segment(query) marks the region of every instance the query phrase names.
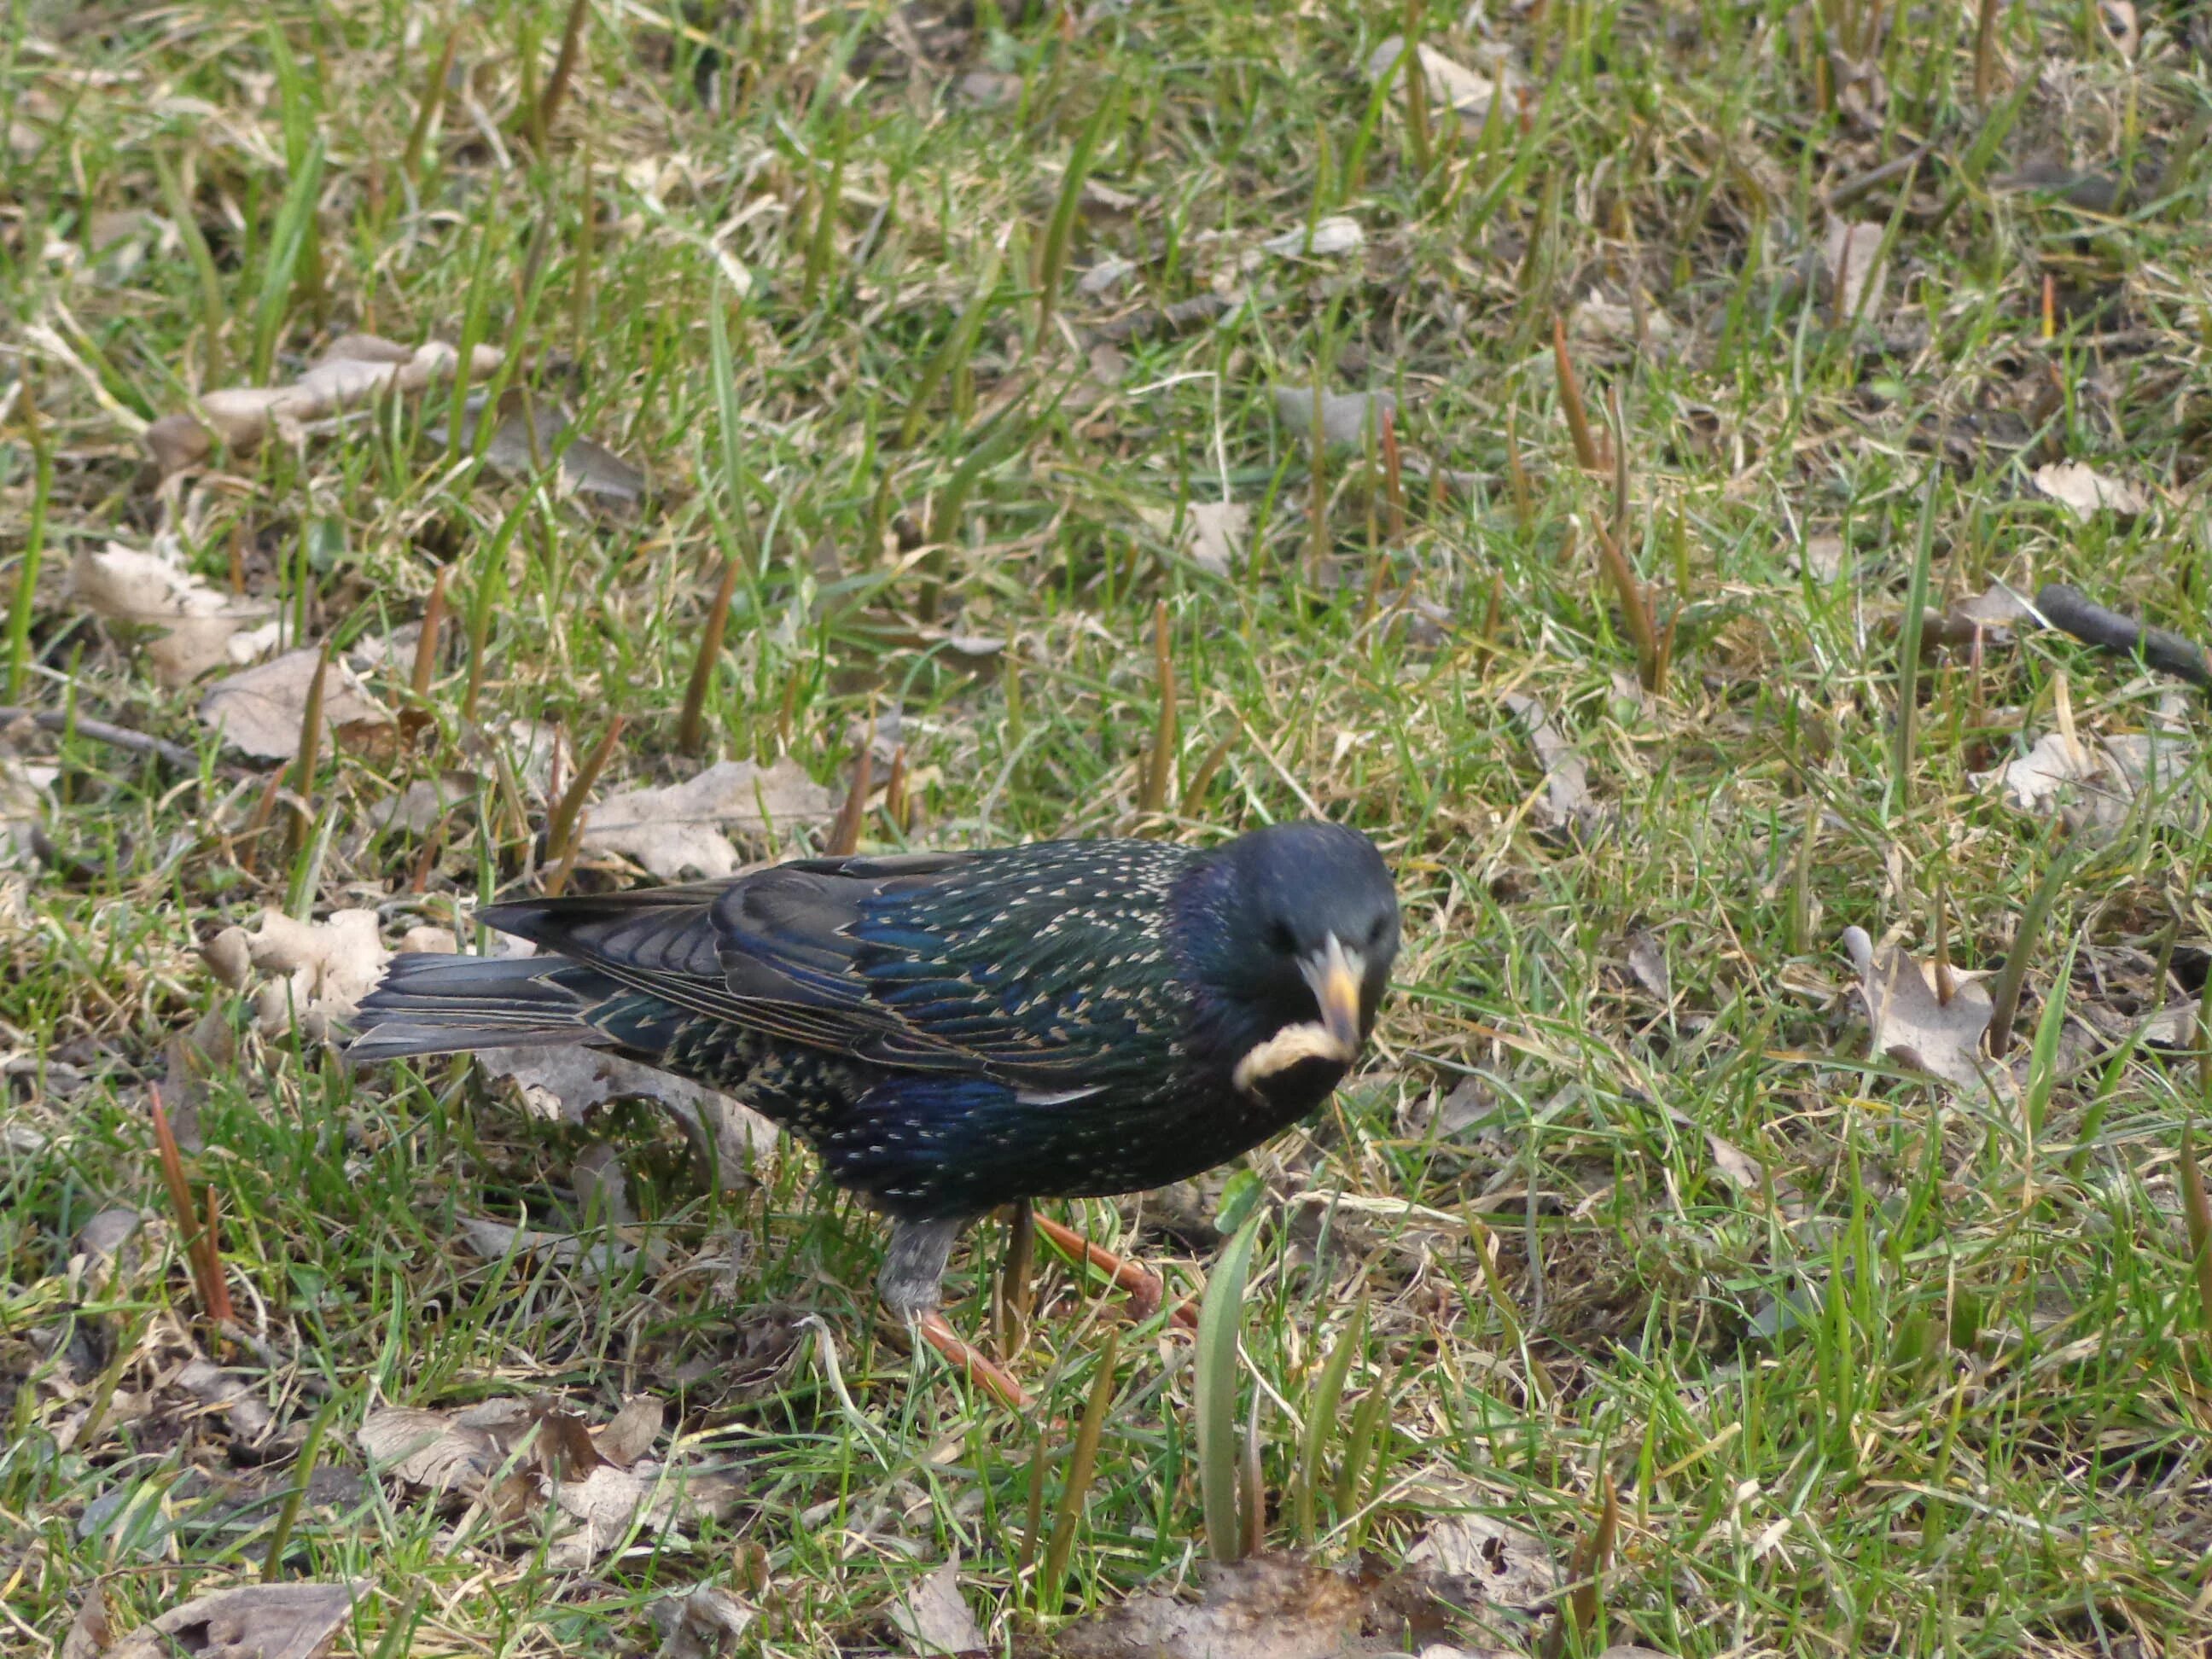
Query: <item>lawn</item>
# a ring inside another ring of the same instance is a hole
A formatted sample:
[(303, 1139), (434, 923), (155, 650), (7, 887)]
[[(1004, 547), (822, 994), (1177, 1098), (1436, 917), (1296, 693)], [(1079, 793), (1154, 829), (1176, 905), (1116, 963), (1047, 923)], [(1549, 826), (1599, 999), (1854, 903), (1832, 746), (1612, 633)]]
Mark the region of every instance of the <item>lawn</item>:
[[(2182, 1655), (2212, 1642), (2212, 1269), (2190, 1118), (2212, 1082), (2194, 1011), (2212, 984), (2203, 646), (2212, 642), (2210, 12), (2198, 6), (1567, 0), (1450, 8), (751, 0), (275, 0), (258, 5), (16, 3), (0, 58), (0, 1651), (95, 1656), (151, 1619), (217, 1592), (337, 1583), (292, 1648), (366, 1655), (1330, 1654)], [(1300, 815), (1361, 827), (1396, 871), (1407, 944), (1367, 1061), (1316, 1120), (1200, 1182), (1049, 1213), (1163, 1269), (1170, 1306), (1146, 1314), (1070, 1259), (987, 1222), (955, 1255), (948, 1309), (1035, 1396), (1012, 1412), (878, 1316), (881, 1224), (733, 1109), (646, 1075), (442, 1060), (349, 1071), (332, 1042), (388, 951), (488, 945), (471, 913), (495, 896), (609, 890), (813, 852), (1137, 834), (1203, 842)], [(2096, 646), (2063, 628), (2058, 584), (2182, 643)]]

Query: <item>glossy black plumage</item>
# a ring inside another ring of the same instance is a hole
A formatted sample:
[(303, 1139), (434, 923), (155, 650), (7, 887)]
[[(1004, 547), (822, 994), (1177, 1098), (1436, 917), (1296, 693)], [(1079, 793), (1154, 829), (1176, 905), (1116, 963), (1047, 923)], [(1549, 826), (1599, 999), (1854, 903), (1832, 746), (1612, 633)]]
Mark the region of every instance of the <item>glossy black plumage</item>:
[(816, 1146), (834, 1178), (904, 1223), (960, 1222), (1019, 1198), (1119, 1193), (1164, 1184), (1228, 1160), (1313, 1109), (1335, 1085), (1370, 1024), (1397, 943), (1397, 907), (1386, 866), (1365, 837), (1334, 825), (1305, 823), (1256, 832), (1210, 851), (1143, 841), (1060, 842), (978, 852), (797, 861), (716, 884), (495, 905), (481, 919), (540, 947), (527, 959), (403, 956), (360, 1010), (356, 1060), (524, 1043), (603, 1045), (734, 1094)]

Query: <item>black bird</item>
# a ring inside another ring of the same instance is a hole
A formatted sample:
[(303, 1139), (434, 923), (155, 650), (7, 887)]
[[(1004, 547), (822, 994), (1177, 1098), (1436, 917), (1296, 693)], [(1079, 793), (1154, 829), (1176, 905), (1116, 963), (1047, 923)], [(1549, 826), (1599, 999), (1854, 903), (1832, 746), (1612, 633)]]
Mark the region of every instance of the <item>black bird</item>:
[(1264, 828), (1208, 850), (1142, 840), (1061, 841), (982, 851), (800, 860), (726, 882), (492, 905), (478, 919), (540, 947), (526, 958), (403, 954), (358, 1011), (355, 1061), (516, 1045), (603, 1047), (736, 1096), (813, 1146), (836, 1182), (866, 1196), (893, 1224), (878, 1290), (889, 1308), (1010, 1399), (1019, 1389), (953, 1334), (938, 1305), (950, 1248), (968, 1224), (994, 1207), (1036, 1197), (1113, 1194), (1155, 1188), (1234, 1158), (1318, 1108), (1345, 1074), (1369, 1034), (1401, 938), (1398, 906), (1389, 868), (1364, 835), (1325, 822)]

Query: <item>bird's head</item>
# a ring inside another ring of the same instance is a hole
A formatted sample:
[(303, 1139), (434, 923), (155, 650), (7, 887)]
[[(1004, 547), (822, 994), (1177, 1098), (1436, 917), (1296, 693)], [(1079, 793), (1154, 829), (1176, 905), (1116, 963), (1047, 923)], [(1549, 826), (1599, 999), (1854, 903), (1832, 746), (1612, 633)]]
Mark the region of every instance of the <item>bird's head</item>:
[(1370, 1032), (1400, 941), (1399, 907), (1390, 873), (1374, 843), (1356, 830), (1326, 822), (1296, 822), (1252, 831), (1218, 849), (1209, 859), (1192, 957), (1218, 1030), (1217, 1054), (1231, 1066), (1237, 1090), (1271, 1097), (1295, 1079), (1323, 1093), (1355, 1059)]

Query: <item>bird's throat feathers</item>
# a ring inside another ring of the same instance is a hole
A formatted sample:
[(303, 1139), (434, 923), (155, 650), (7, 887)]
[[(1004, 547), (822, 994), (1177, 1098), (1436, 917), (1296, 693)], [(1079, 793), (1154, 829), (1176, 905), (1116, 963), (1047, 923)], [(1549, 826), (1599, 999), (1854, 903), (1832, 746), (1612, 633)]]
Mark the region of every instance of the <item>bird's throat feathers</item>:
[(1179, 969), (1191, 993), (1188, 1038), (1194, 1057), (1224, 1078), (1237, 1092), (1293, 1120), (1321, 1103), (1355, 1059), (1317, 1019), (1297, 978), (1256, 975), (1251, 957), (1239, 946), (1250, 937), (1231, 872), (1221, 860), (1200, 864), (1179, 883), (1174, 898), (1173, 931)]

